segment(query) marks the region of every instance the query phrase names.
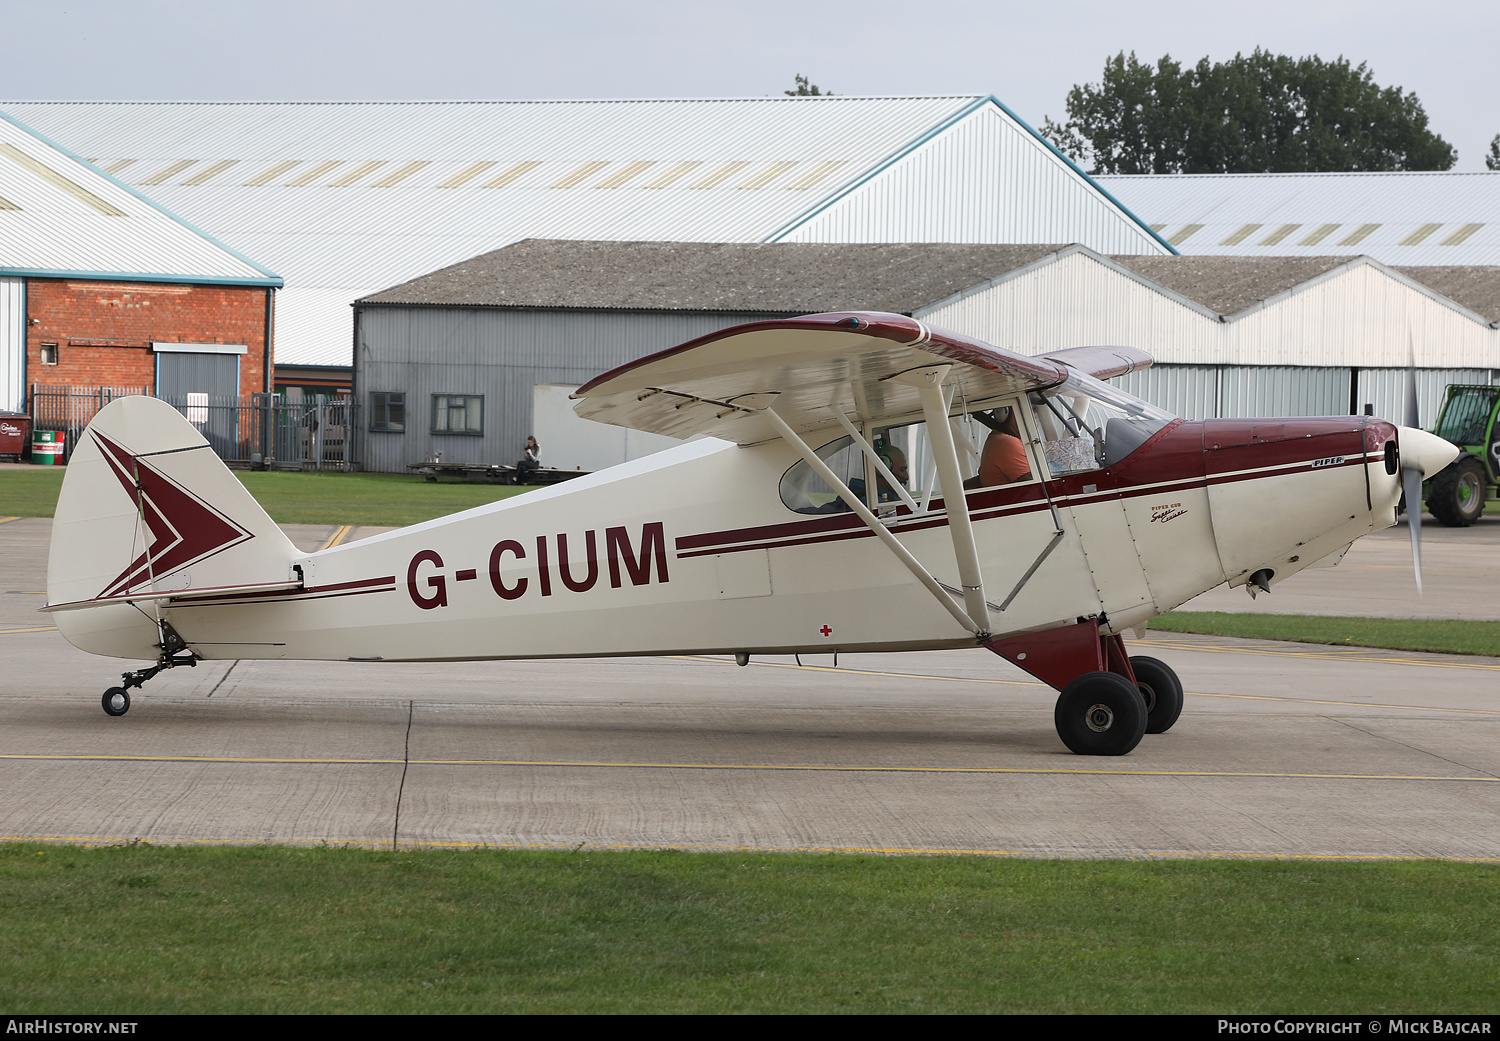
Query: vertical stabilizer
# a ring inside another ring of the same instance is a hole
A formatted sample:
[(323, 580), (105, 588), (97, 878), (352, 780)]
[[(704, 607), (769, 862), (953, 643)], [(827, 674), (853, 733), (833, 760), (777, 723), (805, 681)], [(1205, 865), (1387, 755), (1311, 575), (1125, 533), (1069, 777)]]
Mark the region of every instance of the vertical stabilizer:
[[(217, 589), (288, 583), (296, 549), (227, 467), (217, 458), (201, 433), (169, 404), (146, 396), (116, 399), (99, 412), (82, 435), (69, 463), (55, 514), (48, 566), (48, 601), (64, 633), (73, 642), (94, 625), (83, 618), (97, 612), (78, 608), (96, 606), (123, 623), (132, 617), (148, 621), (153, 594), (186, 595)], [(143, 630), (155, 641), (154, 624)]]

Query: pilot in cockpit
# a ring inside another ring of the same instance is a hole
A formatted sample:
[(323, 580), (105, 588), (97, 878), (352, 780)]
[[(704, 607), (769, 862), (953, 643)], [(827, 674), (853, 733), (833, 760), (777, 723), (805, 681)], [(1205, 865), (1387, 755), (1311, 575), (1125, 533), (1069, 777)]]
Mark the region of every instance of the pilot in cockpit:
[[(878, 442), (875, 446), (875, 454), (904, 488), (910, 483), (909, 467), (905, 453), (898, 447)], [(810, 514), (850, 513), (850, 507), (841, 499), (836, 497), (822, 505), (798, 507), (796, 512)], [(884, 475), (877, 474), (877, 487), (880, 503), (899, 501), (900, 497), (889, 485)], [(864, 477), (857, 477), (847, 481), (848, 488), (858, 500), (868, 502)]]
[(963, 482), (966, 489), (997, 486), (1030, 480), (1031, 468), (1013, 410), (1008, 407), (1001, 407), (988, 412), (971, 413), (972, 417), (991, 430), (980, 453), (979, 474)]
[[(875, 447), (875, 454), (903, 487), (908, 487), (910, 479), (908, 463), (905, 454), (900, 448), (878, 442)], [(878, 502), (897, 502), (901, 497), (889, 485), (884, 476), (877, 473)], [(856, 478), (848, 482), (850, 490), (859, 499), (868, 501), (865, 492), (865, 481), (861, 478)], [(840, 512), (848, 509), (845, 505)]]

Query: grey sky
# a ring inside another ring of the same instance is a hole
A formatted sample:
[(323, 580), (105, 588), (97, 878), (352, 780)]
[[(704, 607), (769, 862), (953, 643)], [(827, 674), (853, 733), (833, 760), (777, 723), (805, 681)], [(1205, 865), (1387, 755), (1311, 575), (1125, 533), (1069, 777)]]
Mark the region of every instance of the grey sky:
[(1459, 170), (1481, 170), (1489, 140), (1500, 131), (1500, 93), (1494, 86), (1494, 46), (1500, 30), (1500, 5), (1492, 2), (1395, 2), (1388, 0), (1224, 2), (927, 3), (760, 0), (756, 5), (640, 0), (633, 4), (575, 0), (567, 4), (482, 3), (471, 0), (258, 0), (254, 3), (203, 3), (180, 0), (0, 2), (7, 40), (0, 72), (0, 100), (380, 100), (759, 96), (780, 93), (800, 71), (828, 90), (856, 94), (993, 93), (1034, 126), (1063, 114), (1066, 92), (1075, 83), (1097, 80), (1106, 57), (1124, 49), (1152, 62), (1166, 52), (1186, 63), (1207, 55), (1217, 61), (1260, 46), (1276, 52), (1366, 61), (1380, 84), (1417, 92), (1435, 129), (1459, 150)]

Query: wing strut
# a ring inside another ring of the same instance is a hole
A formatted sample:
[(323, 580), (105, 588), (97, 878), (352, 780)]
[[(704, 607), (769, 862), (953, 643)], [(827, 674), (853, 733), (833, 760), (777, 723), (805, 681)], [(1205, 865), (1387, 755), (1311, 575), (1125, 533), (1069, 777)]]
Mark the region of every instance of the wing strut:
[(941, 485), (967, 614), (976, 633), (990, 633), (990, 622), (975, 538), (965, 496), (955, 441), (941, 384), (951, 369), (951, 364), (906, 371), (891, 378), (897, 381), (915, 387), (919, 393)]
[(779, 414), (771, 407), (762, 412), (771, 422), (781, 436), (885, 545), (934, 597), (964, 628), (983, 640), (989, 637), (988, 625), (978, 626), (953, 597), (946, 592), (937, 580), (883, 524)]

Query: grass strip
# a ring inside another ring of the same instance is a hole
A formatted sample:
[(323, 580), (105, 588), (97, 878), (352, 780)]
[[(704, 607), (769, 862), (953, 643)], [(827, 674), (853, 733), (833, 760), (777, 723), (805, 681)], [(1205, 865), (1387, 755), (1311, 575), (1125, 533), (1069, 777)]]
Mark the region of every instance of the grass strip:
[(1151, 629), (1253, 639), (1379, 648), (1437, 653), (1500, 656), (1500, 621), (1488, 621), (1262, 614), (1254, 613), (1172, 611), (1149, 622)]
[(358, 849), (264, 847), (88, 848), (18, 843), (0, 848), (0, 1006), (12, 1013), (175, 1013), (744, 1012), (1489, 1013), (1494, 1009), (1493, 967), (1500, 958), (1500, 866), (1438, 862), (1102, 861), (745, 853), (463, 851), (381, 852)]
[[(405, 526), (485, 504), (530, 490), (524, 487), (454, 481), (427, 482), (421, 475), (395, 474), (343, 473), (330, 471), (235, 473), (277, 523), (300, 523)], [(0, 515), (53, 517), (65, 470), (58, 468), (0, 471)]]

